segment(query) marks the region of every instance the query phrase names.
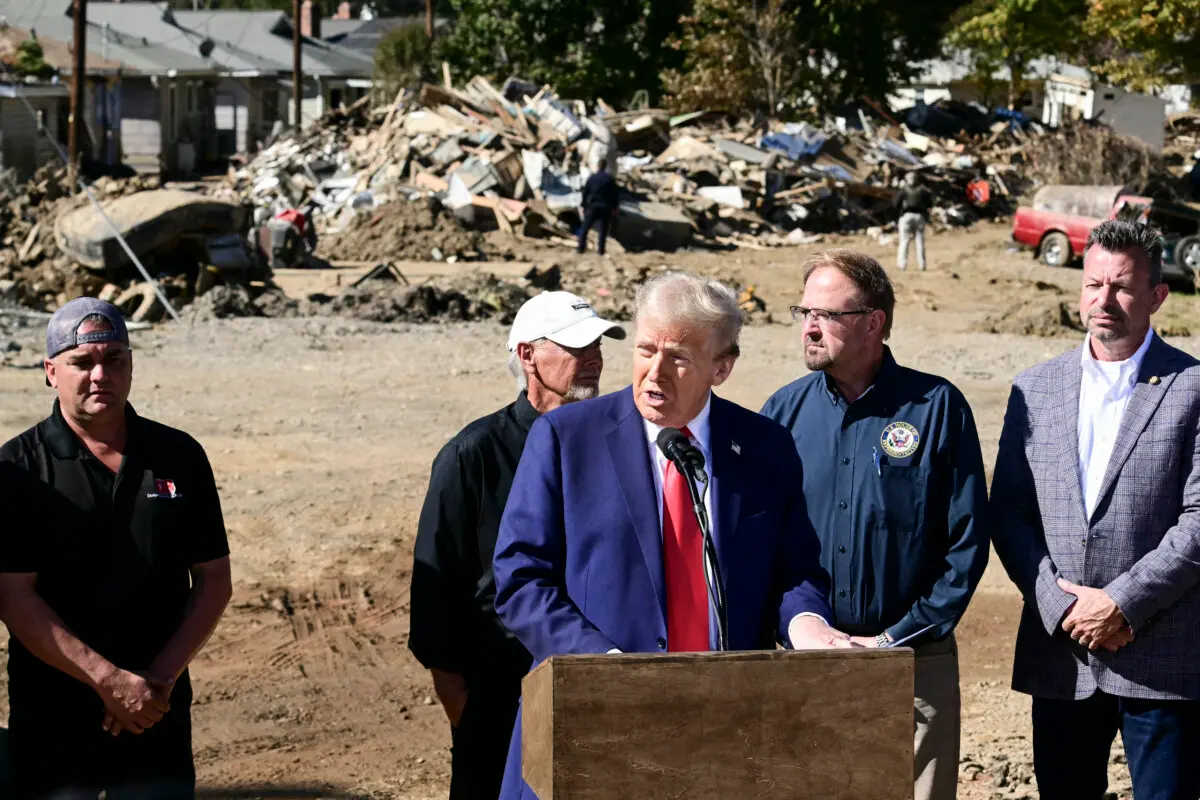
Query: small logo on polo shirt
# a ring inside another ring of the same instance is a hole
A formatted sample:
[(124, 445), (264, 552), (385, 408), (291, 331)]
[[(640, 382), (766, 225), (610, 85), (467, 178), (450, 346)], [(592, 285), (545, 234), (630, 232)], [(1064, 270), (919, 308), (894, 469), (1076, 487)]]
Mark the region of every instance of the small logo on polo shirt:
[(173, 480), (165, 479), (155, 479), (155, 492), (146, 494), (148, 498), (172, 499), (176, 499), (182, 496), (177, 491), (176, 486)]
[(901, 421), (891, 423), (884, 429), (881, 439), (882, 448), (890, 457), (899, 459), (909, 457), (917, 451), (920, 440), (920, 435), (917, 429), (909, 423)]

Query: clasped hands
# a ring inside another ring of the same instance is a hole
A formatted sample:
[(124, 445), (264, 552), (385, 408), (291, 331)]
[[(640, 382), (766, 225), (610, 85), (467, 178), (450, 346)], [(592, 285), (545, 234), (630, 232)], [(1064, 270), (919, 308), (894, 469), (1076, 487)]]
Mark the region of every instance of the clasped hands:
[(115, 669), (98, 682), (97, 691), (104, 703), (106, 711), (102, 726), (104, 730), (115, 736), (125, 730), (135, 734), (140, 734), (162, 720), (164, 715), (170, 710), (169, 698), (175, 682), (151, 674)]
[(1057, 583), (1062, 590), (1075, 597), (1062, 623), (1063, 630), (1074, 640), (1091, 651), (1095, 651), (1101, 647), (1110, 652), (1115, 652), (1134, 640), (1134, 633), (1117, 604), (1103, 590), (1078, 585), (1059, 577)]

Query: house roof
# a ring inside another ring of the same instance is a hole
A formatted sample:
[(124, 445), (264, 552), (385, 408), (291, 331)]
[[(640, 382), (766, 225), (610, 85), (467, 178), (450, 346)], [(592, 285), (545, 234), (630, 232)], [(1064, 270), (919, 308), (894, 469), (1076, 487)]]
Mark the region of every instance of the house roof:
[[(276, 74), (292, 72), (291, 20), (280, 11), (223, 11), (183, 12), (170, 10), (166, 3), (146, 2), (92, 3), (88, 5), (88, 72), (130, 72), (144, 74), (253, 72)], [(73, 68), (69, 44), (73, 39), (72, 0), (0, 0), (0, 16), (21, 27), (35, 30), (45, 49), (52, 40), (56, 51), (65, 49), (68, 56), (61, 64), (57, 58), (48, 61), (66, 73)], [(307, 36), (302, 41), (302, 61), (305, 74), (323, 76), (369, 76), (373, 67), (371, 57)]]
[[(90, 19), (87, 28), (87, 66), (90, 73), (107, 74), (121, 72), (151, 75), (168, 73), (173, 70), (180, 73), (204, 73), (213, 71), (211, 62), (200, 57), (122, 31), (111, 26), (106, 31), (102, 24)], [(73, 21), (70, 17), (57, 15), (25, 19), (20, 25), (34, 34), (47, 53), (46, 60), (64, 73), (73, 71), (74, 62), (69, 43), (74, 40)]]
[[(272, 63), (275, 71), (290, 72), (292, 60), (292, 24), (290, 18), (281, 12), (255, 12), (231, 10), (211, 11), (175, 11), (174, 15), (178, 24), (210, 37), (221, 47), (232, 47), (251, 55), (265, 69)], [(302, 56), (305, 74), (328, 75), (369, 75), (374, 67), (371, 58), (321, 40), (306, 37), (302, 38)]]
[[(44, 61), (59, 71), (70, 70), (73, 66), (73, 55), (70, 48), (67, 44), (47, 35), (39, 35), (38, 40), (42, 48)], [(0, 28), (0, 42), (14, 50), (35, 35), (33, 30), (12, 25)], [(116, 73), (121, 69), (121, 62), (105, 58), (90, 51), (85, 55), (88, 71)]]
[(347, 19), (329, 17), (321, 20), (321, 38), (327, 41), (337, 41), (341, 38), (351, 33), (368, 21), (359, 18)]
[[(337, 34), (326, 28), (326, 21), (322, 21), (322, 37), (327, 41), (333, 42), (345, 48), (372, 58), (382, 39), (396, 29), (409, 25), (418, 25), (423, 31), (425, 24), (425, 16), (413, 16), (385, 17), (366, 20), (329, 20), (333, 22), (354, 22), (358, 24), (341, 34)], [(450, 22), (448, 18), (436, 17), (434, 21), (435, 30), (442, 28)]]

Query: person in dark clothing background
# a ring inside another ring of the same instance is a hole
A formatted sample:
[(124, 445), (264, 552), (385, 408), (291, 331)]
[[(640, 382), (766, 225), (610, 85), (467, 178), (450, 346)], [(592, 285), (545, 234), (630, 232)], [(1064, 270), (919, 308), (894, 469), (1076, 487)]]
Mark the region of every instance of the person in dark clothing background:
[(498, 796), (520, 696), (521, 681), (532, 663), (529, 653), (503, 626), (496, 613), (492, 561), (500, 520), (529, 429), (539, 415), (570, 402), (596, 396), (603, 364), (601, 338), (624, 339), (624, 329), (599, 317), (584, 298), (562, 291), (542, 293), (526, 302), (515, 317), (509, 338), (510, 366), (521, 391), (514, 403), (467, 426), (444, 446), (435, 460), (418, 527), (411, 594), (411, 627), (409, 647), (422, 665), (431, 670), (435, 689), (452, 727), (452, 800), (495, 800)]
[(604, 255), (609, 227), (613, 216), (619, 207), (619, 188), (614, 178), (608, 171), (608, 159), (599, 159), (599, 170), (588, 179), (583, 188), (581, 212), (583, 219), (579, 232), (577, 253), (586, 252), (587, 238), (592, 226), (598, 225), (597, 253)]

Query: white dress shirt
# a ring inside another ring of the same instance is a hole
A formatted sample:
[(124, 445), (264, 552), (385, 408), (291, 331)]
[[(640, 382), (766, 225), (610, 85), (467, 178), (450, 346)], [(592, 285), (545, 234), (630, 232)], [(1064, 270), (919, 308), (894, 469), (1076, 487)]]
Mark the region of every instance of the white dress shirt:
[[(699, 414), (686, 426), (691, 436), (691, 442), (703, 453), (705, 464), (704, 470), (708, 479), (710, 491), (705, 491), (702, 486), (704, 504), (715, 535), (716, 523), (713, 506), (713, 494), (711, 490), (712, 470), (711, 430), (709, 421), (711, 405), (711, 394)], [(650, 453), (657, 502), (660, 533), (662, 530), (664, 498), (663, 493), (664, 475), (669, 461), (657, 446), (657, 437), (664, 428), (643, 418)]]
[(1081, 357), (1082, 369), (1078, 418), (1079, 462), (1080, 477), (1087, 518), (1090, 520), (1099, 499), (1099, 491), (1110, 460), (1125, 411), (1136, 384), (1143, 359), (1153, 337), (1151, 329), (1137, 351), (1128, 359), (1117, 362), (1107, 362), (1098, 360), (1092, 356), (1090, 335), (1086, 338)]
[[(705, 462), (704, 469), (709, 481), (709, 488), (699, 487), (703, 493), (703, 500), (710, 522), (714, 540), (719, 541), (715, 494), (712, 490), (712, 450), (710, 416), (712, 393), (696, 417), (686, 425), (691, 436), (691, 442), (702, 452)], [(657, 438), (663, 427), (643, 419), (649, 449), (656, 492), (660, 535), (662, 531), (664, 497), (663, 492), (664, 477), (668, 461), (657, 445)], [(716, 648), (716, 615), (710, 594), (710, 647)], [(818, 615), (807, 611), (796, 616), (789, 625), (789, 637), (791, 625), (801, 617), (812, 616), (825, 621)]]

